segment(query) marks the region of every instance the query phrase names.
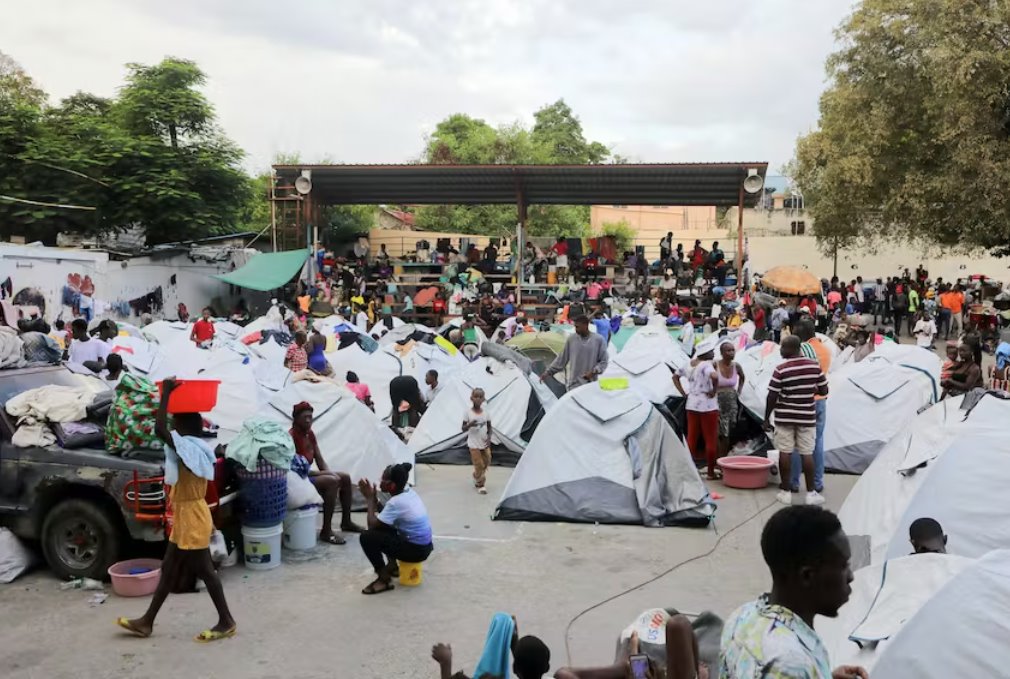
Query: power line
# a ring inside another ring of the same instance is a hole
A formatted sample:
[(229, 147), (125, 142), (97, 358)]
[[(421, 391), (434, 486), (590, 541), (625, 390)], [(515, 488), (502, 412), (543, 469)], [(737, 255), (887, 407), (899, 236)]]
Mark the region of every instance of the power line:
[(18, 198), (0, 194), (0, 201), (28, 204), (43, 207), (49, 207), (53, 208), (77, 210), (94, 211), (98, 209), (93, 206), (82, 206), (76, 205), (51, 203)]

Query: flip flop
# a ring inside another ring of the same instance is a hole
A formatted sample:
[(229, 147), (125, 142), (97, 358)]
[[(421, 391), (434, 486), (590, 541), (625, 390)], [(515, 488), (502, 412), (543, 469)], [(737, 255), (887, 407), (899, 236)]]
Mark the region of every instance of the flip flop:
[(234, 637), (237, 631), (237, 627), (234, 627), (222, 632), (215, 631), (211, 629), (205, 630), (196, 636), (193, 640), (199, 643), (208, 643)]
[(150, 633), (146, 633), (138, 629), (133, 626), (131, 620), (124, 617), (119, 617), (116, 621), (116, 625), (135, 636), (142, 638), (146, 638), (150, 637)]
[(384, 583), (386, 588), (380, 589), (376, 589), (375, 586), (377, 581), (375, 581), (362, 590), (362, 594), (367, 595), (374, 595), (383, 593), (394, 590), (395, 586), (391, 583)]
[(347, 533), (360, 533), (364, 531), (362, 527), (352, 522), (353, 523), (347, 524), (341, 524), (341, 531)]
[(342, 545), (346, 544), (346, 540), (340, 536), (334, 533), (329, 534), (331, 535), (325, 537), (320, 534), (320, 541), (330, 544), (335, 545)]

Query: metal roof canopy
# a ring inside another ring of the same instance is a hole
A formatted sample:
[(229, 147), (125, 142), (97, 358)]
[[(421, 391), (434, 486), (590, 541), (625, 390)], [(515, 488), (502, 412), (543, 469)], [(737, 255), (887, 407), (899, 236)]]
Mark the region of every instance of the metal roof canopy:
[[(276, 165), (272, 167), (280, 180), (290, 185), (304, 170), (311, 170), (311, 200), (317, 204), (563, 204), (574, 205), (615, 204), (619, 205), (734, 206), (739, 204), (742, 183), (751, 169), (764, 179), (767, 169), (766, 162), (745, 163), (566, 165)], [(759, 190), (756, 194), (743, 193), (745, 206), (755, 206), (762, 194)]]

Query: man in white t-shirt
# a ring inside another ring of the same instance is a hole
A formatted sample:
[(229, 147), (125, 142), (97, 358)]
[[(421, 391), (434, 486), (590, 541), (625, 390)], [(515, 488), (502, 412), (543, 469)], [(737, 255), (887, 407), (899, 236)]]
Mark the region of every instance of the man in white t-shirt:
[(96, 373), (101, 372), (105, 366), (105, 361), (111, 350), (109, 344), (103, 341), (91, 338), (88, 333), (88, 321), (78, 318), (73, 321), (71, 325), (73, 338), (68, 351), (68, 363), (74, 366), (82, 366)]
[(917, 315), (917, 320), (914, 326), (912, 333), (916, 341), (917, 346), (928, 349), (933, 348), (934, 339), (937, 333), (937, 328), (935, 322), (924, 312), (920, 311)]

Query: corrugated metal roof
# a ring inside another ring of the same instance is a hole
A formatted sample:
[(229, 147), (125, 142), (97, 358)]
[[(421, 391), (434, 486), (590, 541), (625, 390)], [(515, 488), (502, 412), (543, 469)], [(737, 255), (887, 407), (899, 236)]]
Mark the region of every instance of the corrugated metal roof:
[[(738, 204), (739, 186), (752, 168), (763, 178), (767, 169), (767, 162), (744, 163), (581, 165), (277, 165), (273, 169), (285, 184), (293, 182), (303, 170), (311, 170), (313, 200), (323, 204), (516, 204), (521, 194), (529, 204), (705, 205), (728, 206)], [(752, 207), (761, 195), (745, 193), (745, 203)]]

